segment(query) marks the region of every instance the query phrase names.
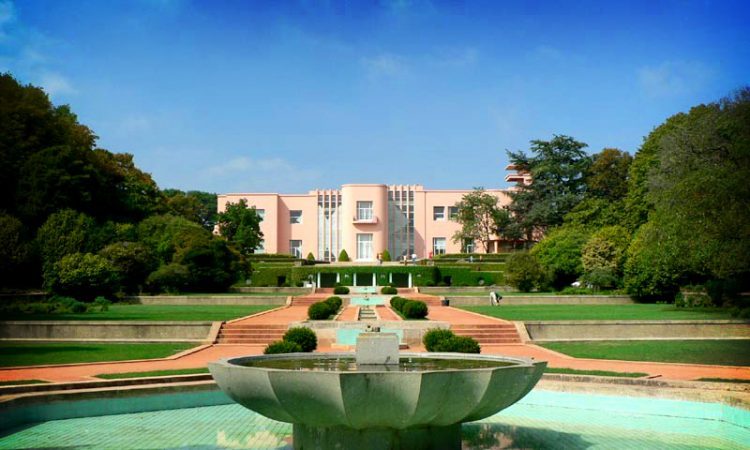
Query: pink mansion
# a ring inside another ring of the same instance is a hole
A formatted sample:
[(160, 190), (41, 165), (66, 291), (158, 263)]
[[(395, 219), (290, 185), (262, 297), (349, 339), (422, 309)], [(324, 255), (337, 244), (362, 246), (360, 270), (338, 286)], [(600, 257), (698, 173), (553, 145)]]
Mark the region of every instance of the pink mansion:
[[(261, 229), (265, 239), (255, 253), (287, 253), (303, 258), (310, 252), (319, 260), (335, 261), (343, 248), (353, 261), (375, 261), (376, 255), (387, 249), (394, 259), (415, 253), (419, 259), (441, 254), (480, 250), (474, 242), (456, 243), (451, 238), (461, 227), (454, 219), (457, 213), (455, 206), (469, 190), (428, 190), (419, 185), (346, 184), (335, 190), (314, 190), (304, 194), (253, 193), (224, 194), (218, 196), (218, 209), (221, 213), (228, 203), (236, 203), (245, 198), (249, 207), (254, 207), (262, 218)], [(486, 191), (497, 197), (500, 206), (510, 203), (509, 188)], [(505, 177), (507, 182), (529, 183), (529, 176), (515, 172)], [(490, 244), (490, 251), (497, 252), (500, 248), (500, 239), (496, 237)], [(515, 170), (511, 165), (506, 170)]]

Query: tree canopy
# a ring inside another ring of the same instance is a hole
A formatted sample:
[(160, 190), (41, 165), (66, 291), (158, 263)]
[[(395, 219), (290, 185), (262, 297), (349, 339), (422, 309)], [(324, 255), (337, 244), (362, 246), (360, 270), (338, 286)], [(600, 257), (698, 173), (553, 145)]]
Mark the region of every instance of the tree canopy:
[(462, 243), (467, 242), (480, 242), (485, 253), (489, 252), (489, 243), (493, 236), (497, 235), (500, 229), (506, 228), (510, 220), (508, 212), (499, 206), (497, 197), (488, 193), (480, 187), (465, 195), (455, 206), (458, 210), (458, 214), (454, 219), (461, 225), (461, 229), (455, 233), (452, 238), (454, 242)]

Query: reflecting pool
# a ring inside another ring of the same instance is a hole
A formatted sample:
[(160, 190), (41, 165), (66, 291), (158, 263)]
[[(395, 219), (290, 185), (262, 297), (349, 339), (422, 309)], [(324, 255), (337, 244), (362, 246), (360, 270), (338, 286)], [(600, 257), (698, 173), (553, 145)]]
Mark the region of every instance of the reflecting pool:
[[(466, 449), (519, 448), (542, 449), (697, 449), (706, 448), (735, 449), (746, 448), (750, 440), (750, 412), (720, 404), (682, 401), (663, 399), (555, 392), (535, 389), (521, 401), (502, 412), (481, 421), (462, 425), (462, 446)], [(291, 448), (292, 425), (273, 421), (235, 404), (215, 404), (230, 402), (219, 392), (211, 392), (210, 397), (196, 396), (207, 406), (63, 419), (22, 426), (0, 433), (0, 449), (65, 448), (169, 449), (176, 448), (219, 449)], [(131, 408), (156, 409), (165, 405), (184, 404), (184, 394), (169, 394), (179, 396), (180, 402), (176, 403), (163, 396), (138, 397), (130, 400)], [(106, 413), (106, 408), (120, 408), (117, 400), (106, 400), (100, 405), (90, 402), (87, 407), (92, 415)]]

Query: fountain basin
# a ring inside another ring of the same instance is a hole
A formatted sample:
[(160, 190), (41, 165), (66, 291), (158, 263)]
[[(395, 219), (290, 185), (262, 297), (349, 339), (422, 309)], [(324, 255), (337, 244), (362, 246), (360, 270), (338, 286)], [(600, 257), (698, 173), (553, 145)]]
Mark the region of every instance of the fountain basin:
[(234, 401), (271, 419), (294, 424), (295, 448), (318, 448), (365, 445), (371, 448), (453, 448), (460, 447), (460, 423), (477, 420), (490, 416), (520, 400), (536, 385), (547, 364), (522, 358), (452, 353), (401, 353), (400, 360), (427, 358), (431, 360), (453, 360), (480, 367), (441, 368), (431, 367), (402, 370), (389, 366), (336, 367), (334, 363), (317, 369), (284, 367), (284, 361), (305, 361), (340, 360), (348, 361), (353, 357), (351, 353), (299, 353), (224, 359), (208, 365), (219, 387)]

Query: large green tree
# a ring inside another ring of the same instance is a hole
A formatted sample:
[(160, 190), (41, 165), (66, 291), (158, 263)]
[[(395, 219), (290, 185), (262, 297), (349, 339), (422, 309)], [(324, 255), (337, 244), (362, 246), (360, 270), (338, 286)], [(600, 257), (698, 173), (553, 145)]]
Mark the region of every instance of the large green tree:
[(167, 189), (163, 191), (165, 196), (166, 206), (170, 213), (181, 216), (187, 219), (200, 224), (209, 231), (213, 231), (214, 225), (216, 224), (218, 215), (217, 210), (217, 194), (198, 191), (191, 191), (185, 192), (175, 189)]
[(218, 221), (220, 233), (244, 255), (252, 254), (259, 247), (263, 234), (260, 230), (260, 217), (254, 208), (248, 208), (246, 200), (242, 199), (237, 203), (233, 203), (227, 204), (225, 211), (218, 215)]
[(568, 136), (556, 135), (549, 141), (535, 140), (531, 142), (531, 156), (522, 151), (508, 152), (509, 159), (519, 170), (527, 172), (532, 176), (532, 182), (528, 185), (521, 185), (510, 193), (512, 201), (509, 207), (513, 221), (526, 238), (530, 240), (552, 227), (562, 224), (564, 216), (569, 212), (583, 199), (586, 187), (584, 178), (591, 163), (591, 159), (583, 150), (587, 145)]
[(507, 227), (510, 221), (509, 212), (498, 205), (498, 198), (480, 187), (465, 195), (455, 206), (458, 210), (458, 215), (454, 218), (462, 227), (453, 235), (452, 240), (459, 243), (470, 242), (480, 242), (485, 253), (489, 252), (489, 243), (493, 236), (498, 235), (499, 231)]

